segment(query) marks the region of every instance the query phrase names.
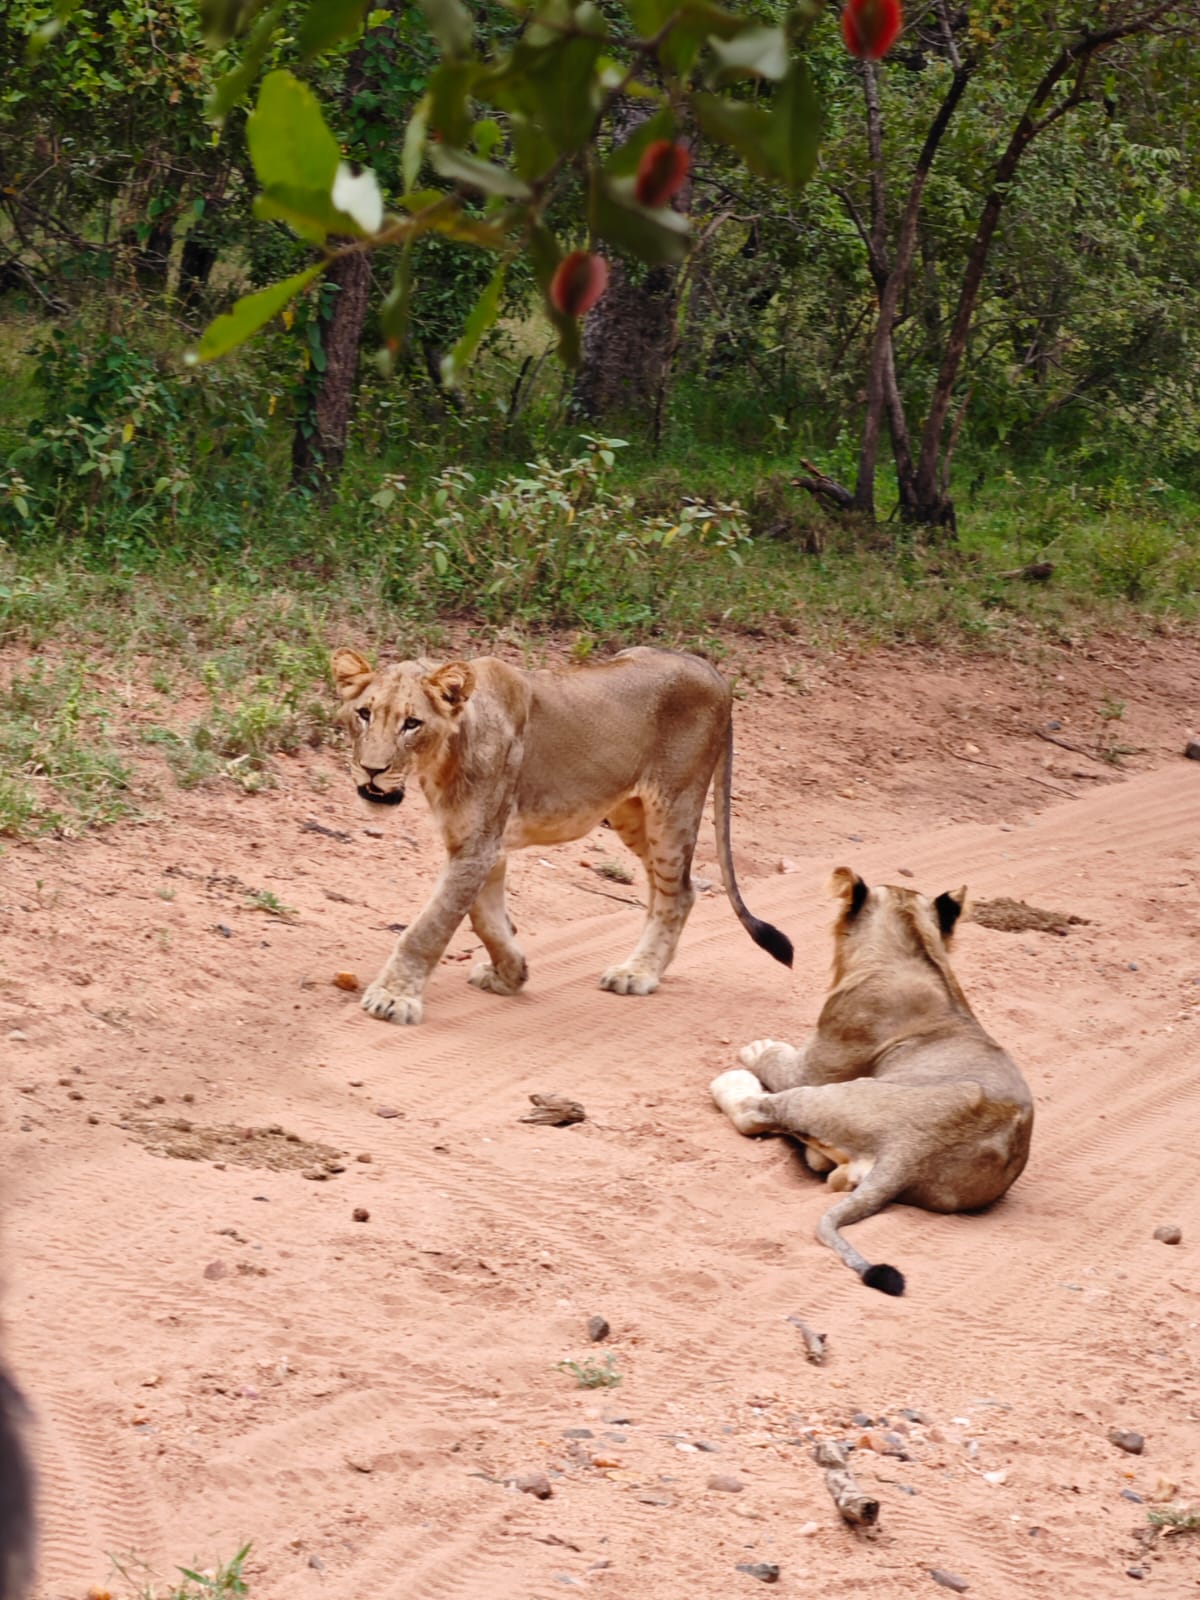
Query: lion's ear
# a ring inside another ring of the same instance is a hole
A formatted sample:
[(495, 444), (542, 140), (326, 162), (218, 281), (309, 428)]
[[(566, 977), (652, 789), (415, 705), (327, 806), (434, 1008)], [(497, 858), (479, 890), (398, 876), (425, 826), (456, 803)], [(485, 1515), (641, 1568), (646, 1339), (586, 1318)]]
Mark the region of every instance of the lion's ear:
[(338, 691), (342, 699), (349, 700), (360, 694), (372, 676), (372, 670), (368, 662), (353, 649), (341, 648), (332, 653), (331, 666)]
[(422, 680), (422, 686), (443, 711), (452, 716), (457, 716), (463, 709), (475, 686), (475, 673), (470, 664), (464, 661), (451, 661), (440, 666)]
[(944, 940), (948, 940), (952, 934), (965, 906), (967, 895), (967, 888), (964, 884), (957, 892), (946, 892), (938, 896), (933, 903), (941, 934)]
[(847, 867), (839, 867), (833, 872), (830, 882), (830, 888), (835, 897), (842, 899), (845, 903), (845, 915), (848, 921), (857, 916), (866, 900), (869, 890), (864, 880)]

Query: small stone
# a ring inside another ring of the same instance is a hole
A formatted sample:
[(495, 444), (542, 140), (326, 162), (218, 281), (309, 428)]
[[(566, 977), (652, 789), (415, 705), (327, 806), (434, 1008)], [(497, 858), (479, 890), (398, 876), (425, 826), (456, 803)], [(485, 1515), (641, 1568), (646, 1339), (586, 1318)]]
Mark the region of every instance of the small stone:
[(362, 1474), (370, 1474), (373, 1470), (373, 1462), (368, 1458), (356, 1455), (345, 1457), (346, 1464), (350, 1469)]
[(562, 1431), (562, 1437), (570, 1439), (590, 1439), (594, 1437), (593, 1430), (581, 1427), (567, 1429)]
[(1189, 739), (1186, 744), (1184, 752), (1185, 758), (1200, 761), (1200, 739)]
[(315, 1554), (311, 1554), (308, 1558), (308, 1566), (316, 1571), (324, 1570), (324, 1563), (319, 1556)]
[(79, 1102), (83, 1101), (85, 1097), (83, 1093), (77, 1089), (68, 1091), (67, 1098), (72, 1101)]
[(228, 1275), (229, 1269), (226, 1263), (221, 1260), (214, 1260), (205, 1266), (203, 1273), (204, 1278), (210, 1280), (219, 1280)]
[(215, 931), (221, 936), (227, 939), (232, 938), (233, 932), (231, 927), (222, 923), (215, 924)]
[(873, 1419), (868, 1415), (860, 1411), (856, 1411), (852, 1416), (852, 1421), (857, 1427), (868, 1428), (873, 1425)]
[(375, 1115), (384, 1119), (394, 1119), (403, 1115), (397, 1108), (384, 1105), (375, 1108)]
[(799, 865), (796, 861), (790, 858), (784, 857), (779, 860), (776, 865), (776, 871), (781, 874), (790, 874), (800, 871)]
[(18, 1043), (27, 1042), (29, 1037), (27, 1033), (18, 1029), (7, 1032), (7, 1040)]
[(821, 1524), (815, 1521), (808, 1521), (800, 1526), (796, 1531), (797, 1535), (801, 1537), (813, 1537), (821, 1531)]
[(1134, 1579), (1143, 1579), (1149, 1575), (1149, 1567), (1142, 1565), (1133, 1565), (1126, 1569), (1126, 1575)]
[(321, 1169), (308, 1169), (301, 1172), (301, 1176), (307, 1180), (324, 1182), (328, 1180), (329, 1174)]
[(759, 1562), (757, 1563), (738, 1563), (735, 1569), (765, 1583), (772, 1584), (778, 1582), (780, 1575), (780, 1567), (773, 1563)]
[(376, 827), (367, 827), (362, 830), (366, 836), (370, 838), (379, 839), (385, 837), (384, 830)]
[(356, 1157), (356, 1161), (363, 1164), (371, 1164), (373, 1160), (371, 1153), (361, 1153)]
[(929, 1574), (935, 1583), (958, 1593), (966, 1592), (969, 1588), (969, 1583), (959, 1576), (944, 1569), (935, 1568), (929, 1570)]
[(191, 1092), (186, 1092), (180, 1097), (184, 1103), (193, 1104), (195, 1101), (195, 1094)]
[(339, 971), (334, 975), (332, 982), (335, 987), (348, 992), (356, 992), (360, 986), (359, 980), (354, 973), (347, 971)]
[(860, 843), (864, 841), (864, 836), (857, 833), (853, 833), (846, 836), (849, 842)]
[(714, 1474), (707, 1479), (707, 1489), (724, 1493), (736, 1494), (743, 1492), (745, 1486), (741, 1481), (732, 1475), (722, 1474)]
[(1125, 1488), (1121, 1490), (1121, 1497), (1133, 1503), (1138, 1504), (1144, 1503), (1143, 1497), (1131, 1489)]
[(94, 1113), (89, 1113), (86, 1120), (91, 1126), (99, 1125), (100, 1121), (100, 1117)]
[(355, 1222), (364, 1223), (369, 1221), (370, 1215), (368, 1208), (361, 1207), (355, 1207), (352, 1213), (352, 1218)]
[(1176, 1245), (1180, 1243), (1182, 1238), (1182, 1231), (1178, 1225), (1162, 1225), (1155, 1229), (1153, 1236), (1155, 1240), (1171, 1245)]
[(911, 869), (901, 867), (897, 869), (898, 875), (908, 879), (912, 879), (914, 875)]
[(1135, 1431), (1129, 1431), (1113, 1428), (1108, 1431), (1106, 1436), (1111, 1443), (1127, 1453), (1138, 1455), (1142, 1454), (1144, 1449), (1144, 1436)]
[(696, 1450), (707, 1453), (720, 1453), (720, 1446), (710, 1441), (702, 1439), (693, 1440)]
[(522, 1474), (508, 1481), (520, 1492), (532, 1495), (539, 1499), (549, 1499), (553, 1493), (552, 1487), (545, 1474), (536, 1472)]
[(901, 1408), (899, 1412), (900, 1416), (912, 1422), (922, 1425), (928, 1425), (930, 1420), (927, 1414), (918, 1409), (912, 1408)]
[(611, 1331), (609, 1322), (601, 1315), (594, 1315), (588, 1319), (587, 1328), (587, 1337), (592, 1342), (601, 1342), (607, 1339)]
[(349, 1086), (353, 1088), (359, 1088), (364, 1086), (364, 1080), (359, 1079), (357, 1080), (348, 1080)]
[(674, 1498), (668, 1491), (650, 1489), (637, 1492), (634, 1498), (641, 1503), (662, 1508), (671, 1508), (674, 1504)]

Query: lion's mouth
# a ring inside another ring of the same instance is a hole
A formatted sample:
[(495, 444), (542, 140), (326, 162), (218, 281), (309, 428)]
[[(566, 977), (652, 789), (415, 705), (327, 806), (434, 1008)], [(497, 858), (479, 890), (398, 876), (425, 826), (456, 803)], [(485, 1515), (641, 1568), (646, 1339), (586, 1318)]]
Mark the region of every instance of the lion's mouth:
[(357, 786), (357, 793), (365, 800), (371, 803), (381, 805), (397, 805), (403, 801), (405, 793), (404, 786), (390, 790), (382, 790), (375, 788), (369, 784), (361, 784)]

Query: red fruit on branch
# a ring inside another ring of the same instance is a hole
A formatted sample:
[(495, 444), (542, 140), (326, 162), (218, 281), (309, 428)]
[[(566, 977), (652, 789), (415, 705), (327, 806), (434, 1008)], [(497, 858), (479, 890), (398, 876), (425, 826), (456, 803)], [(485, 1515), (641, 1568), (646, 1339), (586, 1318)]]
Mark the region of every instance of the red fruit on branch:
[(565, 315), (576, 317), (583, 315), (595, 305), (607, 288), (609, 273), (608, 263), (603, 257), (584, 251), (575, 251), (565, 257), (556, 268), (549, 286), (549, 299), (554, 308)]
[(900, 0), (846, 0), (841, 16), (841, 30), (845, 46), (851, 54), (862, 59), (877, 60), (883, 57), (895, 42), (903, 26), (903, 18)]
[(649, 144), (643, 153), (638, 166), (635, 188), (637, 202), (650, 207), (660, 207), (666, 204), (684, 183), (690, 164), (689, 153), (681, 146), (669, 140), (657, 140)]

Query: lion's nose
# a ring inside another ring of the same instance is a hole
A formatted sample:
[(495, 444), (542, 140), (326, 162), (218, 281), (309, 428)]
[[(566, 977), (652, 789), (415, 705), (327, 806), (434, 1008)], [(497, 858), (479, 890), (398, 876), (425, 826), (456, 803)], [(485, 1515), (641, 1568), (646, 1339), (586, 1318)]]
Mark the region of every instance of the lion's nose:
[(387, 766), (380, 768), (371, 768), (364, 766), (363, 769), (367, 774), (369, 778), (373, 779), (387, 771)]

